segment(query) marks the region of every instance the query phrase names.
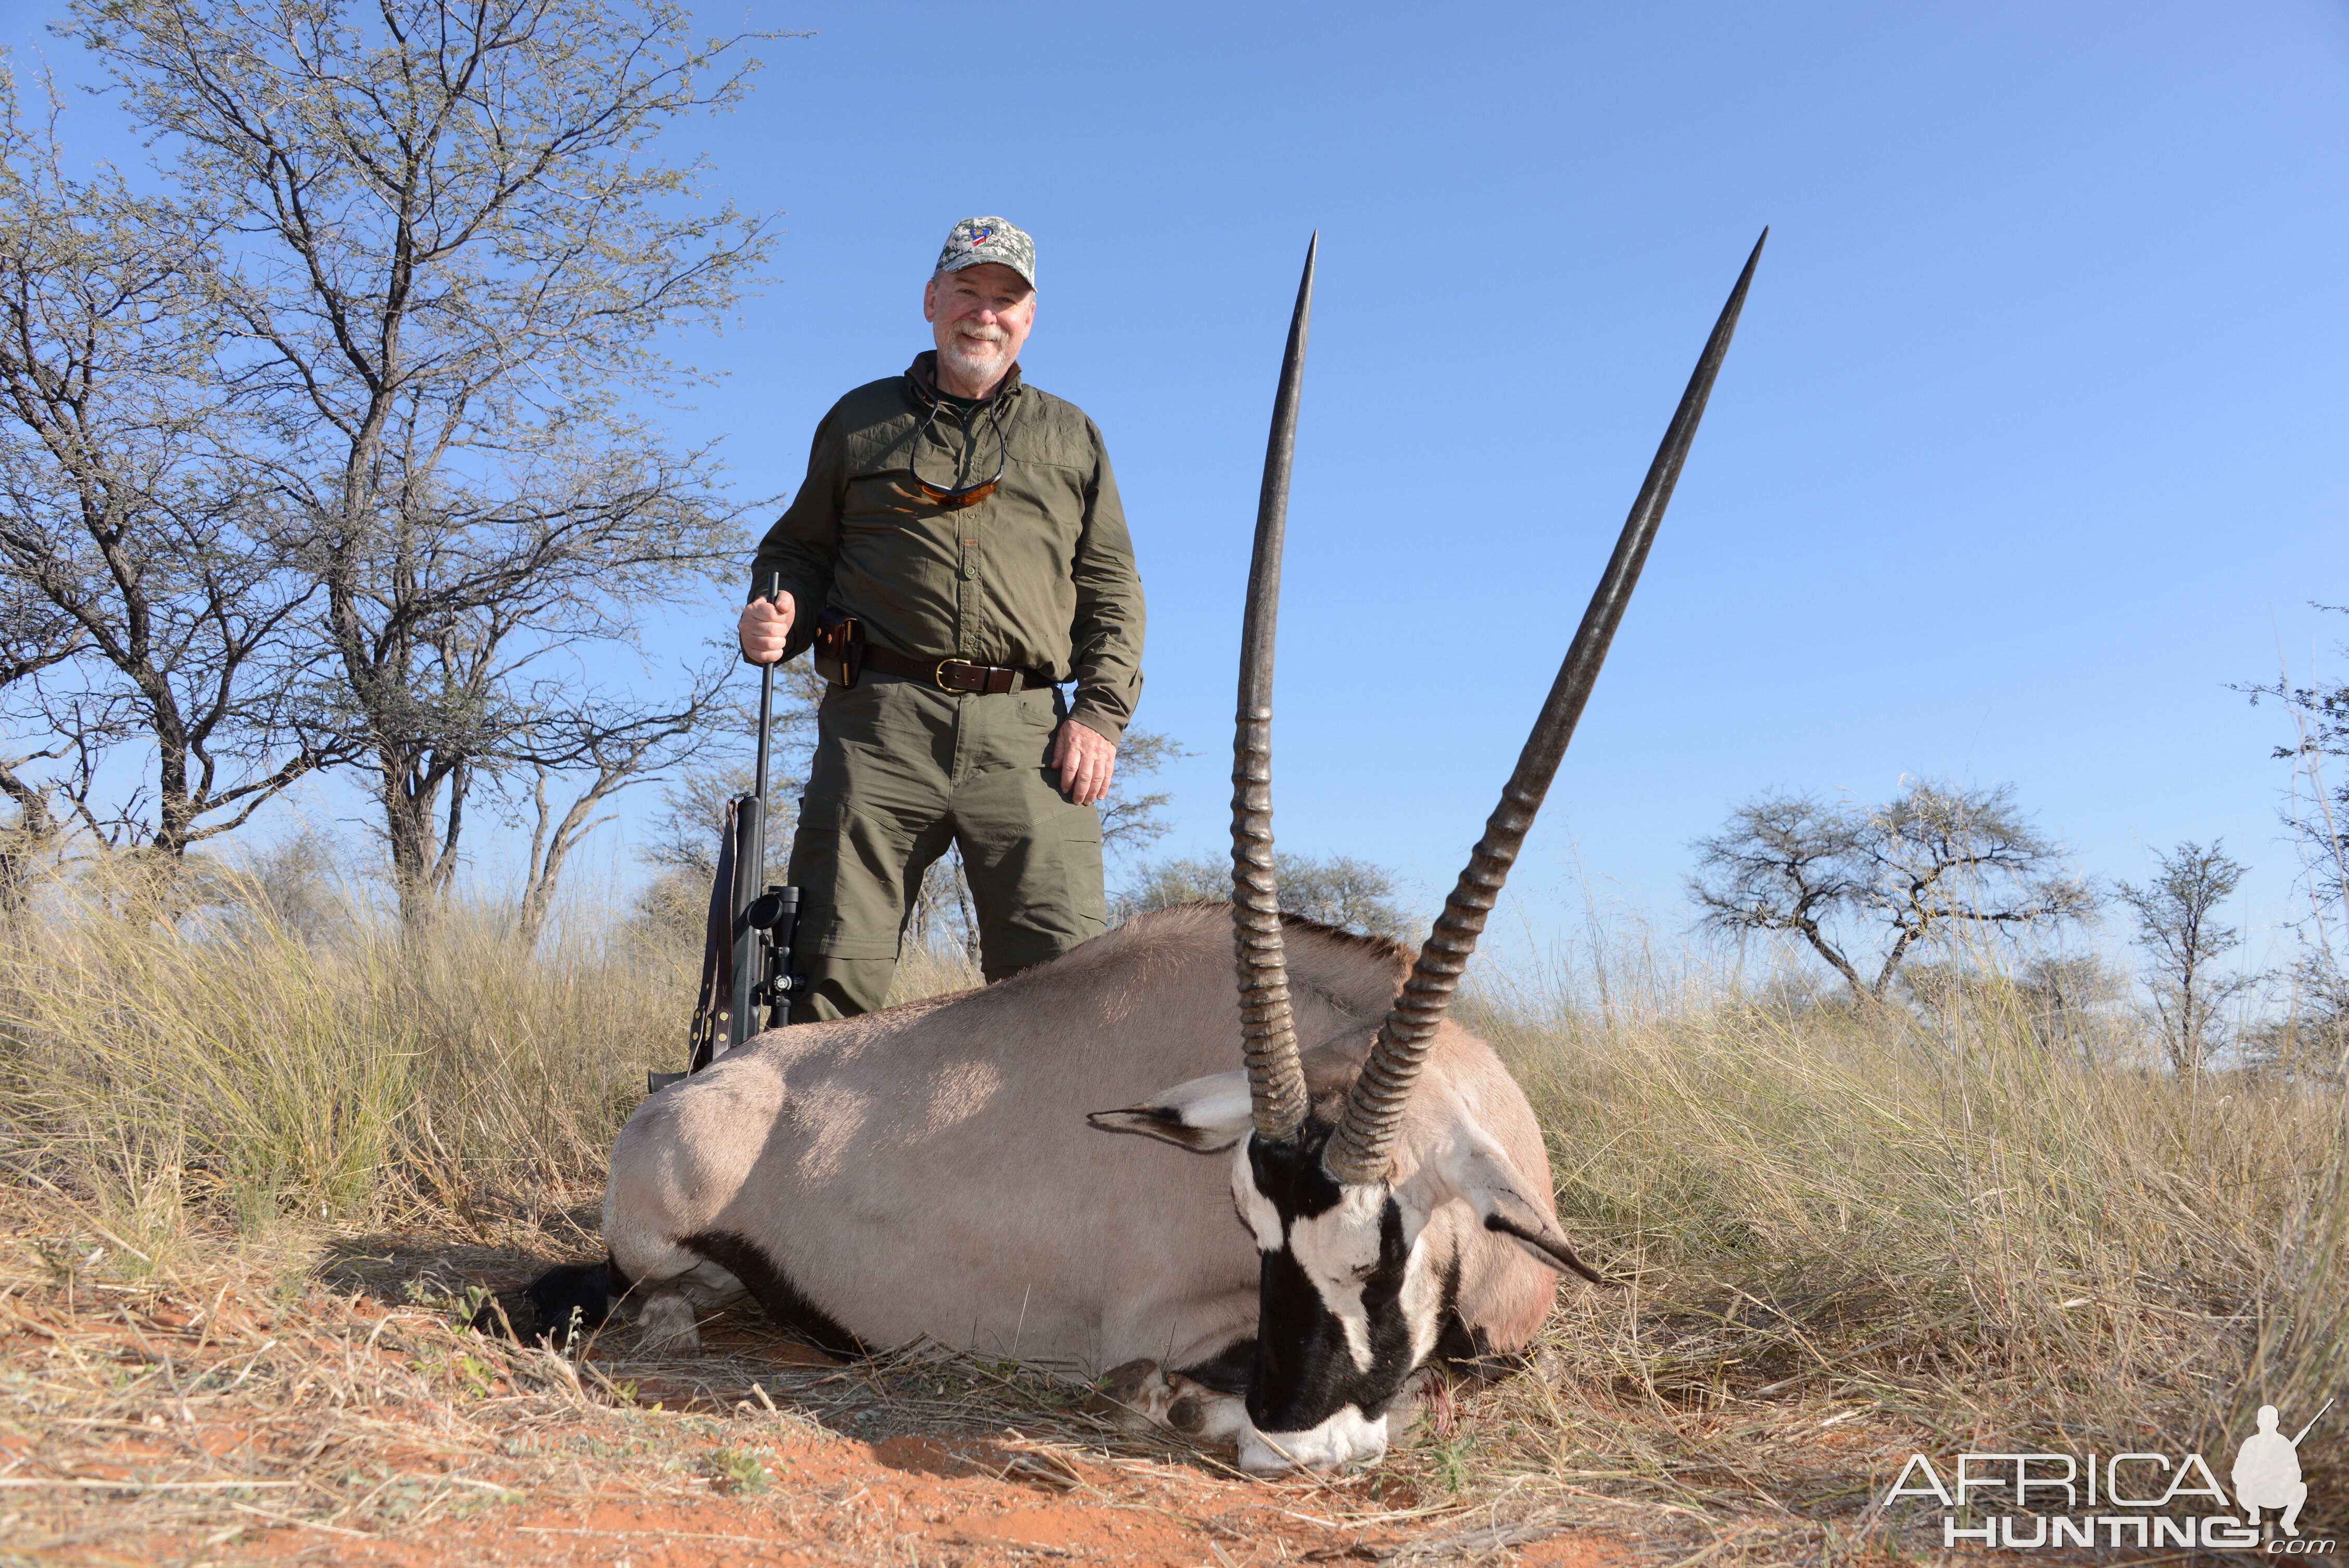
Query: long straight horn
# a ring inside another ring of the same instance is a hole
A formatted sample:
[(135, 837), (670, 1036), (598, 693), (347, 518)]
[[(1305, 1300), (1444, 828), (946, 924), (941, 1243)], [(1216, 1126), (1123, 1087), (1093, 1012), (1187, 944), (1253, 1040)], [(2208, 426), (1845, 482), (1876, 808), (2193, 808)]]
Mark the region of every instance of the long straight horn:
[(1724, 306), (1660, 447), (1600, 582), (1498, 805), (1379, 1034), (1323, 1156), (1324, 1171), (1340, 1182), (1364, 1183), (1384, 1179), (1405, 1107), (1425, 1057), (1516, 855), (1558, 769), (1665, 511), (1734, 329), (1768, 232), (1765, 227)]
[(1307, 1096), (1292, 1020), (1275, 874), (1271, 826), (1269, 738), (1278, 592), (1286, 515), (1319, 232), (1309, 245), (1275, 402), (1256, 529), (1242, 634), (1234, 761), (1233, 844), (1235, 934), (1244, 1042), (1254, 1128), (1260, 1137), (1276, 1141), (1292, 1139), (1306, 1118)]

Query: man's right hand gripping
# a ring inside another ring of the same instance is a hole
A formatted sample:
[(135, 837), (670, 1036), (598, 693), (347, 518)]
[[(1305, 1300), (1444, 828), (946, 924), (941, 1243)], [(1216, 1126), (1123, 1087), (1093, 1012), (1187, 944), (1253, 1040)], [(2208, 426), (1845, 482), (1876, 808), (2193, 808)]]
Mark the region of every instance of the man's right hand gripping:
[(738, 640), (747, 661), (755, 665), (770, 665), (781, 660), (794, 617), (794, 603), (792, 593), (778, 589), (771, 599), (757, 597), (745, 605), (738, 620)]

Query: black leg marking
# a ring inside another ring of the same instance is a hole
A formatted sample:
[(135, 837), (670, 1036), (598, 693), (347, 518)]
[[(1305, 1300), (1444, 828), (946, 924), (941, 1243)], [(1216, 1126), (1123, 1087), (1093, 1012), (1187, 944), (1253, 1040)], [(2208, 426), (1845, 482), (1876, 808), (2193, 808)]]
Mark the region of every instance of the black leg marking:
[(762, 1248), (736, 1233), (708, 1232), (682, 1238), (679, 1243), (734, 1274), (761, 1304), (770, 1318), (827, 1353), (846, 1357), (863, 1357), (870, 1353), (867, 1347), (853, 1334), (803, 1295)]
[(1179, 1370), (1179, 1374), (1219, 1393), (1238, 1395), (1247, 1393), (1257, 1350), (1257, 1340), (1252, 1336), (1235, 1341), (1208, 1359)]
[(597, 1329), (607, 1320), (610, 1300), (626, 1293), (629, 1282), (609, 1258), (598, 1264), (557, 1266), (533, 1280), (519, 1293), (506, 1292), (477, 1310), (471, 1326), (487, 1334), (503, 1334), (509, 1321), (515, 1336), (525, 1344), (543, 1339), (566, 1346), (574, 1336)]

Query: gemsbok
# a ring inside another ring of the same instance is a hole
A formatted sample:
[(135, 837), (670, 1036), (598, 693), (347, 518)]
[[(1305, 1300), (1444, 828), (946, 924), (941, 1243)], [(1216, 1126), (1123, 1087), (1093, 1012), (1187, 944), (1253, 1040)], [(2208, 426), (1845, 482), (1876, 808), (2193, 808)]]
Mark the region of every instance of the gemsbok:
[(625, 1302), (648, 1344), (698, 1349), (698, 1315), (745, 1295), (821, 1348), (853, 1356), (927, 1336), (983, 1354), (1050, 1360), (1100, 1377), (1124, 1406), (1198, 1438), (1237, 1442), (1241, 1465), (1258, 1474), (1376, 1461), (1406, 1386), (1430, 1360), (1507, 1358), (1528, 1346), (1566, 1269), (1599, 1283), (1560, 1230), (1541, 1131), (1523, 1094), (1488, 1045), (1444, 1018), (1451, 998), (1569, 740), (1671, 497), (1767, 237), (1764, 230), (1722, 312), (1496, 810), (1414, 962), (1403, 947), (1280, 915), (1274, 878), (1269, 797), (1270, 696), (1282, 539), (1314, 270), (1309, 246), (1278, 386), (1244, 615), (1234, 776), (1236, 993), (1223, 905), (1186, 905), (1136, 917), (1054, 961), (999, 984), (851, 1019), (770, 1029), (646, 1100), (617, 1136), (604, 1212), (606, 1263), (554, 1270), (529, 1286), (525, 1335), (595, 1326)]

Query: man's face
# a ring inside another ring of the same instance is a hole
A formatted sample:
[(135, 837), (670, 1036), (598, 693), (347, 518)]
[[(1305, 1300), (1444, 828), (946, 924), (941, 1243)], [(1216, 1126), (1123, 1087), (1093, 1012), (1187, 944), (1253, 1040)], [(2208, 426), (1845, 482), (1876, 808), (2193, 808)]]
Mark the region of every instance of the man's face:
[(943, 363), (960, 376), (986, 383), (999, 378), (1018, 357), (1034, 319), (1035, 294), (1020, 274), (1009, 266), (988, 262), (936, 276), (925, 287), (924, 315), (933, 325), (935, 341)]

